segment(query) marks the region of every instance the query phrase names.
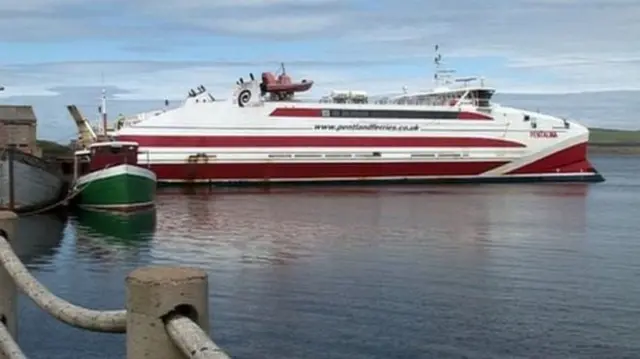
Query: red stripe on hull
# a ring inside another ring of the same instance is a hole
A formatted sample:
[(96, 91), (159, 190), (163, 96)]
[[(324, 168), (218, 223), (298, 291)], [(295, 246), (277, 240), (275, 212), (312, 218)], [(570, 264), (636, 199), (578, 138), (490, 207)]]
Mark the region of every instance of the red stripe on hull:
[(480, 113), (472, 112), (460, 111), (458, 115), (458, 119), (465, 120), (493, 120), (493, 117)]
[(359, 179), (363, 180), (379, 177), (447, 176), (478, 175), (507, 163), (503, 161), (493, 162), (432, 162), (410, 163), (252, 163), (164, 164), (152, 164), (151, 168), (156, 174), (159, 181), (168, 180), (180, 180), (184, 181), (203, 180), (219, 181), (230, 180), (258, 180), (281, 179), (305, 179), (310, 181), (336, 178)]
[(591, 172), (596, 172), (591, 164), (587, 159), (587, 143), (582, 143), (564, 149), (547, 156), (517, 169), (509, 172), (509, 174), (528, 174), (551, 173), (568, 173)]
[(322, 109), (295, 108), (276, 108), (269, 116), (290, 117), (322, 117)]
[(526, 147), (522, 143), (500, 139), (461, 137), (357, 137), (335, 136), (199, 136), (118, 136), (119, 141), (135, 141), (142, 147), (467, 147), (471, 148), (478, 147), (494, 147), (507, 148)]

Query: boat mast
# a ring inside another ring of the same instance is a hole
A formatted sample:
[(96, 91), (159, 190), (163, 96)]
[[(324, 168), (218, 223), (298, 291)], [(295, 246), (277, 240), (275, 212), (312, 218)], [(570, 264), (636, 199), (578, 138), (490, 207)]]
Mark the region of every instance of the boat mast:
[(435, 51), (434, 62), (435, 66), (434, 77), (434, 87), (438, 87), (439, 81), (439, 75), (442, 56), (439, 52), (439, 46), (437, 43), (435, 46)]
[(100, 73), (101, 77), (101, 83), (102, 87), (101, 94), (102, 94), (101, 99), (101, 105), (99, 108), (99, 112), (102, 122), (102, 133), (105, 139), (106, 139), (108, 134), (107, 131), (107, 109), (106, 90), (104, 86), (104, 73), (102, 72)]
[(439, 50), (439, 46), (437, 43), (435, 46), (435, 51), (434, 62), (435, 66), (434, 79), (434, 83), (435, 87), (445, 86), (451, 83), (451, 74), (456, 71), (450, 69), (442, 68), (442, 56)]
[(102, 118), (103, 134), (106, 138), (107, 136), (107, 118), (106, 97), (106, 91), (103, 87), (102, 91), (102, 95), (101, 112)]

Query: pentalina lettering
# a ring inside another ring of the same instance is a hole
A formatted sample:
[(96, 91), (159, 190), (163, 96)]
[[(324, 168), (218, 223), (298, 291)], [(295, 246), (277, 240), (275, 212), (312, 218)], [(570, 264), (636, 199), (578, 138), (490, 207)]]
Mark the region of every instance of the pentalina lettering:
[(417, 125), (400, 125), (378, 124), (345, 124), (343, 125), (315, 125), (314, 128), (316, 130), (337, 131), (399, 131), (403, 132), (412, 131), (419, 131), (420, 127)]
[(535, 130), (537, 131), (530, 131), (530, 137), (533, 138), (556, 138), (559, 136), (558, 135), (557, 131), (556, 131), (555, 131)]

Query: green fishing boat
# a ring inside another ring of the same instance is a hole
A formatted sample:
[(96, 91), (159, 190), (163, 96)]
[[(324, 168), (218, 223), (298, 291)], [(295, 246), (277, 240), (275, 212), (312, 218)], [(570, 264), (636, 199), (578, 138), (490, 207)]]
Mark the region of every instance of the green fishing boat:
[(156, 187), (157, 183), (155, 173), (148, 169), (138, 165), (138, 144), (134, 142), (105, 141), (91, 144), (88, 150), (76, 151), (76, 174), (80, 173), (79, 164), (83, 162), (88, 164), (88, 170), (80, 176), (76, 176), (73, 189), (77, 194), (74, 199), (76, 204), (82, 208), (121, 211), (130, 211), (153, 207), (155, 203)]

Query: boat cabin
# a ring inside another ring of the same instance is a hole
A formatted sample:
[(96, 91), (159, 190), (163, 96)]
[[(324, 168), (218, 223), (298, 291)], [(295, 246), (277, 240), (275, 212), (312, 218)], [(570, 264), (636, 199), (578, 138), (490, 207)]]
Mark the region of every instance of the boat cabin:
[(322, 98), (320, 102), (323, 103), (329, 103), (352, 104), (368, 104), (368, 94), (363, 91), (355, 91), (337, 90), (333, 90), (329, 95)]
[[(484, 86), (484, 79), (473, 76), (469, 77), (457, 78), (452, 77), (456, 70), (443, 68), (442, 56), (439, 52), (439, 46), (436, 44), (434, 61), (436, 69), (434, 74), (435, 86), (432, 90), (413, 93), (407, 93), (405, 87), (403, 95), (383, 98), (376, 103), (384, 104), (422, 105), (427, 106), (472, 106), (481, 111), (489, 111), (492, 106), (491, 100), (496, 90)], [(479, 82), (476, 84), (468, 85), (474, 82)]]
[(402, 95), (388, 100), (388, 103), (412, 105), (437, 106), (455, 106), (468, 105), (476, 107), (479, 109), (487, 109), (491, 107), (491, 99), (495, 91), (489, 88), (448, 89), (434, 89), (434, 91)]
[(100, 142), (89, 145), (88, 150), (77, 151), (75, 154), (77, 160), (87, 159), (89, 163), (89, 172), (107, 168), (115, 165), (126, 164), (137, 165), (138, 161), (138, 143), (132, 142), (111, 141), (109, 142)]

